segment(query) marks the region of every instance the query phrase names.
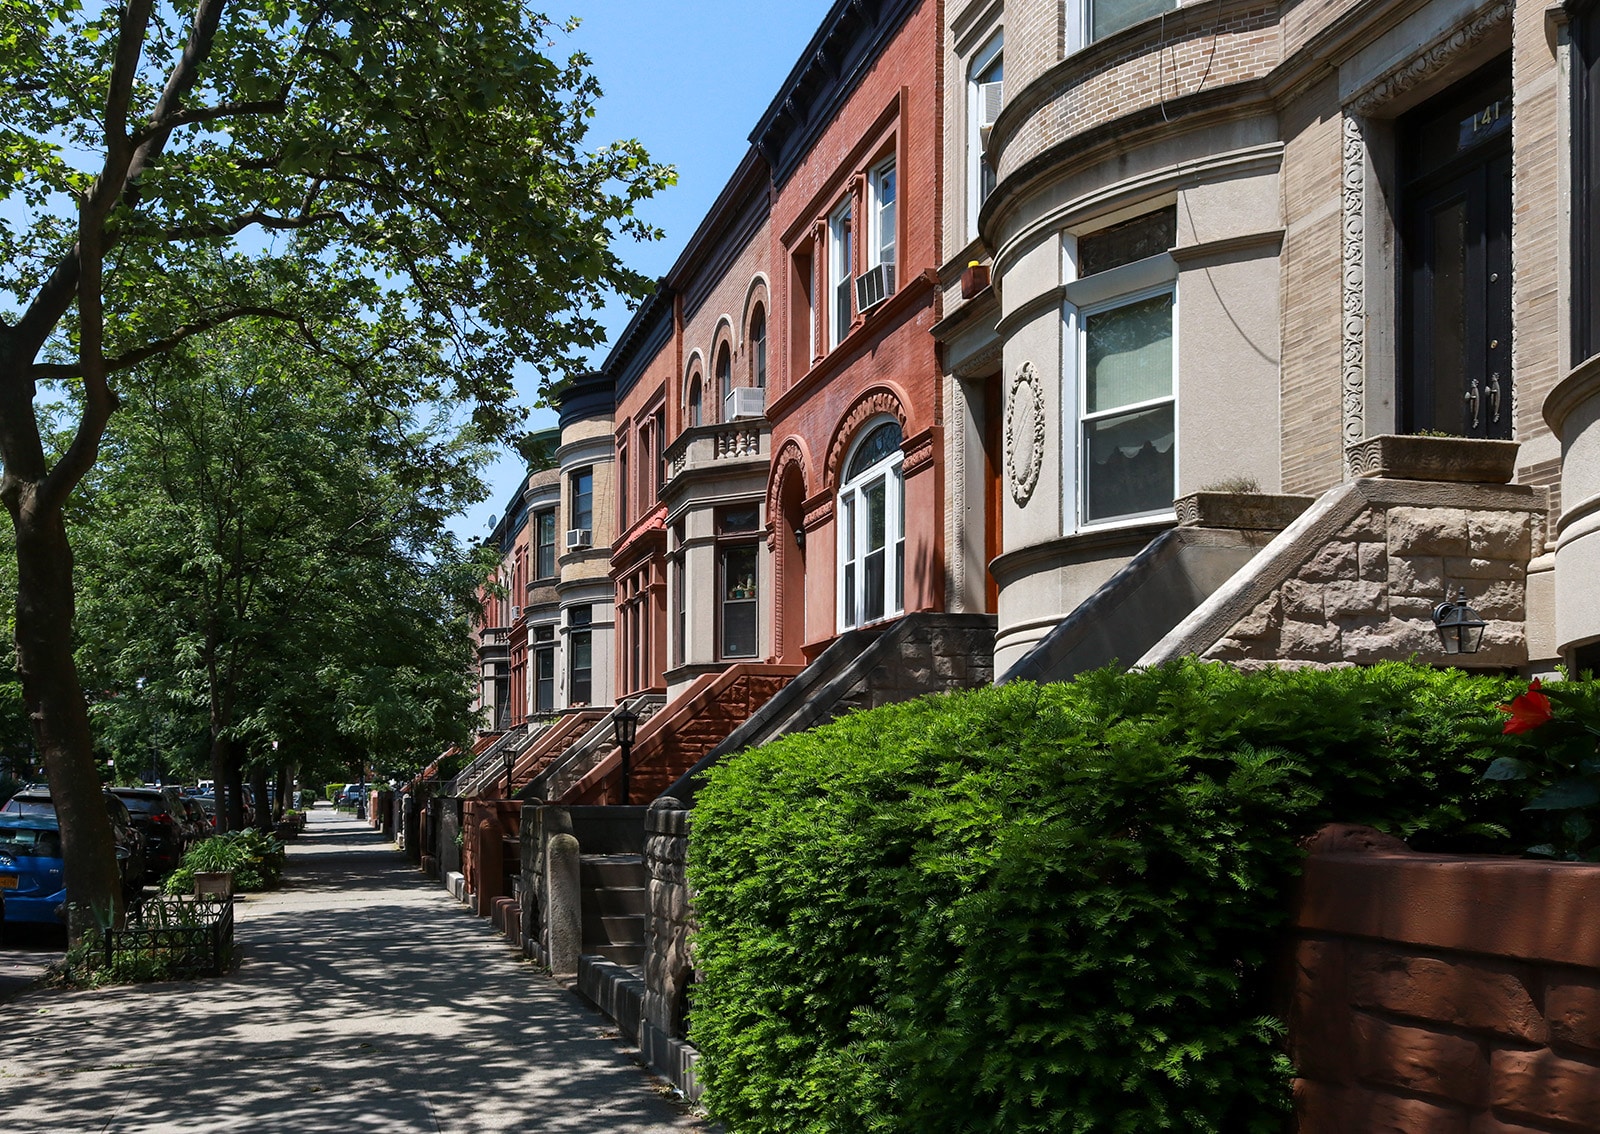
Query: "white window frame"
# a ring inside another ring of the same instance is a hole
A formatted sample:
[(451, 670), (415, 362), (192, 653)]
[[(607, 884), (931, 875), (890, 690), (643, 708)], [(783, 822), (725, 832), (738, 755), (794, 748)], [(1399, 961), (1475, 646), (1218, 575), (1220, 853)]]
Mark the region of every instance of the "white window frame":
[[(870, 216), (867, 252), (867, 270), (883, 264), (895, 265), (898, 247), (898, 183), (896, 159), (891, 157), (877, 164), (869, 173), (869, 194), (868, 209)], [(889, 240), (885, 257), (884, 224), (886, 211), (888, 215)], [(885, 203), (884, 186), (889, 185), (888, 199)]]
[(853, 214), (854, 201), (848, 196), (828, 215), (827, 270), (828, 285), (826, 293), (828, 350), (835, 349), (849, 332), (851, 318), (840, 319), (839, 297), (842, 284), (845, 289), (845, 305), (852, 316), (854, 309), (853, 293), (854, 283), (854, 246), (858, 236)]
[[(1177, 264), (1166, 252), (1073, 281), (1066, 286), (1063, 308), (1063, 421), (1072, 423), (1062, 431), (1062, 532), (1097, 531), (1142, 524), (1176, 515), (1172, 508), (1093, 521), (1087, 520), (1088, 448), (1083, 439), (1086, 422), (1171, 403), (1174, 426), (1174, 498), (1181, 471), (1180, 386), (1181, 371), (1180, 310)], [(1172, 371), (1169, 395), (1090, 414), (1083, 412), (1087, 402), (1087, 338), (1084, 324), (1086, 317), (1165, 294), (1172, 298)], [(1076, 237), (1066, 236), (1064, 250), (1068, 277), (1076, 275)]]
[(980, 102), (978, 77), (990, 67), (998, 57), (1002, 57), (1004, 48), (1004, 34), (1002, 29), (975, 52), (967, 68), (967, 237), (972, 240), (978, 236), (978, 216), (983, 203), (982, 184), (983, 143), (979, 123)]
[[(836, 624), (839, 632), (892, 619), (903, 613), (904, 575), (901, 550), (905, 542), (903, 449), (899, 449), (841, 485), (835, 499), (836, 533)], [(864, 573), (867, 518), (863, 491), (881, 478), (885, 480), (884, 609), (882, 616), (869, 622), (864, 619), (865, 599)], [(860, 446), (883, 424), (900, 424), (892, 415), (880, 415), (863, 425), (840, 467), (848, 470)], [(854, 609), (847, 608), (846, 569), (854, 564), (856, 581)], [(847, 520), (854, 525), (853, 542), (844, 528)], [(852, 559), (848, 556), (852, 542), (859, 553)]]

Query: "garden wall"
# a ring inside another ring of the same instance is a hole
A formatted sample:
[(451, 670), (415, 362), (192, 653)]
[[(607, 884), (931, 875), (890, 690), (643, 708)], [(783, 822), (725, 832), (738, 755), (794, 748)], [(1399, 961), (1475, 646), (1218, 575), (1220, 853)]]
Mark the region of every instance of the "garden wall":
[(1296, 1068), (1295, 1102), (1300, 1134), (1582, 1134), (1600, 1129), (1600, 865), (1419, 854), (1369, 829), (1329, 827), (1313, 840), (1298, 907), (1290, 987), (1290, 1044)]

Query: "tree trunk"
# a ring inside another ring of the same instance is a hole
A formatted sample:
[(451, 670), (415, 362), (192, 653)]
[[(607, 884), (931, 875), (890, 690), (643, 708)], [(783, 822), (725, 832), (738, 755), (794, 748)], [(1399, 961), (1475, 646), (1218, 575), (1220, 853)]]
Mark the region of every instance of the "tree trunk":
[(62, 836), (70, 938), (77, 942), (91, 926), (121, 924), (123, 901), (112, 830), (94, 755), (86, 705), (74, 659), (71, 628), (75, 610), (72, 574), (73, 559), (61, 508), (41, 502), (38, 485), (8, 478), (3, 495), (15, 527), (18, 574), (16, 629), (17, 661), (31, 728), (44, 761)]
[(289, 764), (281, 760), (276, 767), (276, 798), (274, 808), (274, 822), (281, 821), (284, 812), (288, 804), (288, 797), (290, 789)]
[(255, 803), (256, 828), (265, 833), (272, 833), (274, 829), (273, 812), (268, 793), (268, 770), (266, 764), (258, 761), (251, 768), (251, 785)]
[(220, 834), (239, 829), (232, 818), (234, 809), (231, 803), (239, 797), (228, 777), (228, 740), (213, 730), (210, 742), (210, 766), (216, 810), (216, 832)]
[(230, 831), (242, 831), (245, 827), (243, 804), (243, 784), (239, 748), (236, 742), (226, 741), (225, 773), (228, 789), (227, 811)]

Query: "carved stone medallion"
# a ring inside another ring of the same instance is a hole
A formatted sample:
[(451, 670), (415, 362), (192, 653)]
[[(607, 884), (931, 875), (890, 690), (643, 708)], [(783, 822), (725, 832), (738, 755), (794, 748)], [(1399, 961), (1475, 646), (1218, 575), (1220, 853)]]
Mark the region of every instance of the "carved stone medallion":
[(1010, 381), (1005, 422), (1006, 464), (1011, 495), (1018, 505), (1026, 504), (1036, 487), (1041, 469), (1046, 433), (1043, 391), (1032, 362), (1023, 362)]

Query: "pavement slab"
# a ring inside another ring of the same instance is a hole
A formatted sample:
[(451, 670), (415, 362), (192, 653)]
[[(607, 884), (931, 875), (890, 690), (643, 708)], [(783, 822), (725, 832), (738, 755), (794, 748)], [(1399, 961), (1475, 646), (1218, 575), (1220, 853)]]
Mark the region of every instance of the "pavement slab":
[(283, 890), (241, 897), (236, 904), (235, 971), (222, 978), (76, 991), (32, 988), (0, 1003), (0, 1127), (7, 1131), (208, 1132), (560, 1132), (564, 1134), (655, 1134), (710, 1130), (643, 1069), (606, 1019), (516, 954), (492, 928), (419, 873), (368, 825), (321, 808), (291, 847)]

